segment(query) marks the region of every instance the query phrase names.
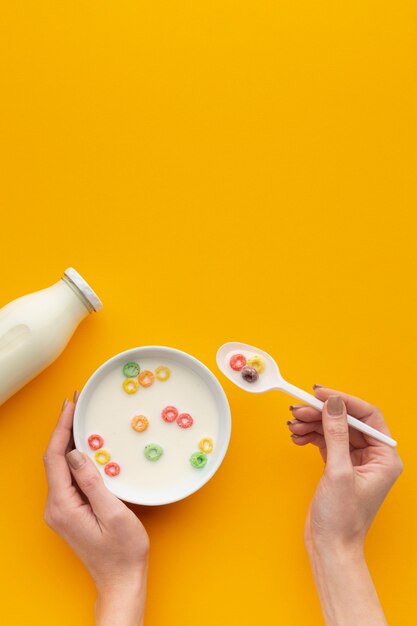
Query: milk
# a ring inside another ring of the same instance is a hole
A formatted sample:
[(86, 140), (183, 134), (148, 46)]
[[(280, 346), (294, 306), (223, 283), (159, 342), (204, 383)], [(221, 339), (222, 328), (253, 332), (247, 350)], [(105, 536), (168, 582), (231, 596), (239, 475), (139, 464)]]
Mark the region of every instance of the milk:
[(0, 405), (55, 360), (63, 350), (80, 322), (92, 311), (101, 309), (101, 303), (89, 286), (75, 270), (68, 268), (62, 279), (50, 287), (16, 299), (0, 309)]
[[(159, 365), (167, 366), (171, 370), (170, 378), (165, 383), (157, 380), (148, 388), (140, 387), (135, 394), (129, 395), (122, 388), (124, 377), (121, 367), (117, 366), (100, 379), (83, 410), (82, 439), (82, 450), (88, 454), (102, 473), (106, 483), (111, 489), (117, 482), (127, 492), (139, 492), (144, 499), (164, 500), (171, 489), (181, 484), (186, 490), (201, 482), (202, 476), (210, 470), (211, 458), (215, 453), (219, 432), (219, 416), (217, 406), (211, 390), (198, 374), (178, 361), (164, 358), (162, 363), (158, 358), (148, 358), (139, 359), (141, 371), (148, 370), (154, 372)], [(93, 434), (98, 434), (104, 438), (103, 449), (111, 453), (111, 460), (120, 464), (120, 474), (115, 477), (108, 477), (94, 459), (95, 452), (89, 449), (87, 438)], [(210, 437), (214, 444), (213, 453), (207, 454), (208, 460), (206, 466), (200, 470), (192, 467), (189, 460), (191, 455), (199, 450), (199, 442), (204, 437)], [(161, 412), (167, 406), (175, 406), (179, 413), (189, 413), (193, 419), (192, 427), (185, 429), (180, 428), (176, 422), (168, 423), (162, 419)], [(149, 461), (144, 455), (144, 447), (151, 443), (159, 444), (163, 449), (163, 454), (158, 461)], [(149, 421), (149, 427), (143, 432), (133, 431), (130, 420), (137, 415), (144, 415)]]

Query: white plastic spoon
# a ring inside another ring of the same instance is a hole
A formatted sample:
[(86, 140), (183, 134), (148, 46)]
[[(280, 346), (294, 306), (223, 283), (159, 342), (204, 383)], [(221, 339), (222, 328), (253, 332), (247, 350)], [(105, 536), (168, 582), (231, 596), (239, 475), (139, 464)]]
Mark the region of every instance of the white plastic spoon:
[[(299, 400), (317, 409), (322, 410), (324, 403), (312, 395), (287, 382), (281, 375), (277, 364), (273, 358), (266, 352), (250, 345), (238, 342), (230, 342), (221, 346), (218, 351), (216, 357), (217, 364), (222, 373), (234, 383), (246, 391), (254, 393), (261, 393), (275, 389), (282, 391)], [(265, 362), (265, 369), (255, 383), (250, 383), (243, 379), (239, 371), (235, 371), (230, 367), (229, 360), (232, 355), (241, 352), (248, 352), (262, 357)], [(348, 415), (347, 418), (348, 423), (351, 427), (380, 441), (390, 446), (395, 447), (398, 443), (393, 439), (368, 425), (360, 420)]]

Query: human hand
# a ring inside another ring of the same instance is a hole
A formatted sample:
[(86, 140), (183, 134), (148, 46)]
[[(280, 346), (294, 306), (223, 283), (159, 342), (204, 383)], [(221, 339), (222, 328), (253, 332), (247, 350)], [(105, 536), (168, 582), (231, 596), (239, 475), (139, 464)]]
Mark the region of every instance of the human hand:
[(48, 496), (45, 511), (45, 522), (67, 542), (84, 563), (94, 580), (98, 591), (96, 624), (116, 626), (142, 624), (146, 592), (147, 563), (149, 540), (145, 529), (134, 513), (107, 489), (99, 472), (87, 455), (73, 449), (72, 428), (75, 405), (77, 398), (77, 392), (72, 403), (66, 399), (57, 425), (53, 433), (44, 457), (44, 461), (48, 484)]
[(318, 447), (326, 465), (309, 508), (305, 524), (305, 542), (326, 625), (335, 626), (388, 626), (364, 557), (363, 546), (365, 535), (385, 497), (402, 471), (403, 465), (397, 450), (349, 427), (347, 423), (347, 412), (389, 436), (389, 431), (379, 410), (371, 405), (355, 397), (326, 388), (315, 386), (315, 396), (325, 402), (322, 412), (314, 408), (298, 405), (290, 407), (296, 420), (287, 422), (295, 444), (300, 445), (311, 443)]
[(305, 525), (305, 541), (307, 549), (310, 553), (315, 546), (320, 548), (325, 545), (333, 547), (361, 546), (374, 517), (392, 486), (402, 471), (403, 465), (396, 448), (390, 447), (348, 426), (346, 416), (346, 412), (386, 434), (390, 434), (381, 412), (377, 408), (358, 398), (323, 387), (315, 386), (315, 396), (326, 403), (322, 412), (312, 407), (293, 405), (291, 409), (295, 420), (287, 423), (291, 432), (294, 443), (301, 446), (310, 443), (317, 445), (326, 464), (324, 472), (309, 508)]

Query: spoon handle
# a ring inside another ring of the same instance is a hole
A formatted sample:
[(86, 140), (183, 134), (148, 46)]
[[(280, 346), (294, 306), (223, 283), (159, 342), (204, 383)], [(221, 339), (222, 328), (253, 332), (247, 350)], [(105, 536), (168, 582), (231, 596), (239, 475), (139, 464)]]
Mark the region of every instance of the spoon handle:
[[(397, 442), (393, 439), (368, 425), (360, 420), (349, 415), (347, 415), (347, 422), (351, 427), (384, 443), (392, 447), (396, 446)], [(322, 410), (324, 403), (311, 394), (304, 391), (295, 386), (283, 380), (282, 386), (279, 387), (281, 390), (315, 408)]]

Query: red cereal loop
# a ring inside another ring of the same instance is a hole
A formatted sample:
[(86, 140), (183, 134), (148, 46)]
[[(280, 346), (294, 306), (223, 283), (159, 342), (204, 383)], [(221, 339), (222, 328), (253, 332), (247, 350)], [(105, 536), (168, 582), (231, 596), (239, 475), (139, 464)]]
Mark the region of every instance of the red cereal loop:
[(94, 434), (88, 438), (88, 444), (91, 450), (98, 450), (103, 447), (104, 443), (104, 440), (100, 435)]
[(177, 423), (181, 428), (185, 429), (191, 427), (193, 423), (193, 419), (190, 414), (186, 413), (183, 413), (178, 416)]
[(163, 410), (161, 415), (163, 420), (170, 423), (175, 421), (177, 419), (178, 415), (178, 411), (176, 407), (172, 406), (168, 406), (163, 409)]
[(229, 362), (232, 369), (236, 371), (240, 371), (246, 364), (247, 360), (245, 356), (241, 354), (236, 354), (231, 357)]
[(104, 470), (107, 476), (114, 477), (120, 474), (120, 465), (114, 462), (110, 462), (105, 465)]

